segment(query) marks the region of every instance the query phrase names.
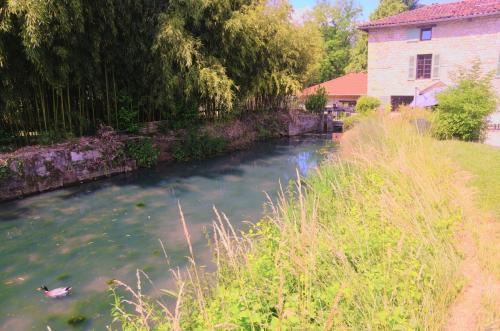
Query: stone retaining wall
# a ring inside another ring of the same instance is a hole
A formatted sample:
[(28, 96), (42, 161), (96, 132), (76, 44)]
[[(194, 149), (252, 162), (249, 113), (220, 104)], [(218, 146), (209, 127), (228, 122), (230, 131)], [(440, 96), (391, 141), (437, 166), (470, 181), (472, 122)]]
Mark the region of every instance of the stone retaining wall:
[[(69, 142), (48, 146), (28, 146), (11, 153), (0, 153), (0, 201), (24, 196), (117, 174), (137, 170), (137, 162), (124, 154), (124, 145), (127, 140), (139, 138), (119, 134), (109, 129), (104, 128), (95, 137), (83, 137)], [(290, 114), (282, 112), (249, 115), (245, 118), (223, 123), (207, 124), (202, 130), (210, 135), (224, 138), (228, 143), (227, 150), (231, 151), (245, 148), (258, 140), (282, 136), (293, 136), (320, 130), (321, 116), (309, 114)], [(162, 134), (157, 132), (157, 122), (147, 127), (147, 133), (155, 133), (152, 137), (155, 146), (159, 153), (158, 162), (173, 162), (172, 147), (182, 132)]]

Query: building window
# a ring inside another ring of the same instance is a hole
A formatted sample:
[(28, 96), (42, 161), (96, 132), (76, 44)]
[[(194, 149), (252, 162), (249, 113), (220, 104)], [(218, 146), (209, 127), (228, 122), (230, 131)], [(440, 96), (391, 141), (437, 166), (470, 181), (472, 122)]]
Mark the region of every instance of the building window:
[(417, 64), (416, 75), (416, 79), (429, 79), (431, 78), (432, 66), (432, 54), (424, 54), (422, 55), (417, 55)]
[(432, 39), (432, 28), (423, 28), (422, 30), (421, 28), (420, 39), (422, 41), (427, 41)]
[(391, 96), (391, 110), (393, 111), (397, 111), (400, 106), (409, 105), (413, 102), (414, 98), (414, 96)]

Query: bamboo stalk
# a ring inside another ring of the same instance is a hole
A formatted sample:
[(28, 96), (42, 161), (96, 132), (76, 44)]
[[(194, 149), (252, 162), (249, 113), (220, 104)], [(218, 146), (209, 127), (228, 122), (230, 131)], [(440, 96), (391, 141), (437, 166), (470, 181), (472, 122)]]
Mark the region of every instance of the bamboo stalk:
[(54, 125), (53, 129), (56, 129), (57, 131), (58, 123), (57, 106), (57, 100), (55, 96), (55, 88), (52, 88), (52, 92), (53, 108), (54, 121)]
[(71, 110), (71, 103), (69, 87), (69, 82), (67, 85), (67, 103), (68, 117), (70, 130), (72, 133), (73, 129), (72, 121)]
[(64, 104), (64, 98), (63, 94), (62, 89), (58, 92), (60, 92), (61, 106), (62, 121), (64, 133), (66, 133), (66, 126)]
[(111, 123), (110, 109), (109, 98), (109, 91), (108, 78), (107, 65), (105, 62), (105, 79), (106, 97), (106, 101), (107, 119), (107, 124), (110, 125)]
[(83, 125), (82, 127), (83, 121), (82, 107), (81, 98), (81, 88), (79, 84), (78, 89), (78, 100), (79, 118), (79, 133), (81, 137), (83, 134)]
[(114, 97), (115, 115), (115, 127), (118, 128), (118, 111), (117, 98), (117, 94), (115, 76), (115, 72), (114, 67), (113, 65), (112, 74), (113, 83)]

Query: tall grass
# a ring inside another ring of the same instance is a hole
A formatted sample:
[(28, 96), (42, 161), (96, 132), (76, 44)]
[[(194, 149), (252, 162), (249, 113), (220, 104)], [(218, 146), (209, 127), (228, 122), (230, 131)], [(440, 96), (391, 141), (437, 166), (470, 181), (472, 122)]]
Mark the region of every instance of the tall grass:
[[(167, 307), (159, 301), (149, 299), (127, 286), (124, 299), (117, 295), (114, 316), (117, 323), (126, 330), (253, 330), (262, 329), (285, 330), (436, 330), (442, 327), (446, 319), (447, 309), (459, 290), (461, 281), (458, 270), (459, 256), (452, 244), (455, 228), (462, 220), (460, 201), (461, 182), (432, 139), (418, 134), (407, 119), (375, 116), (363, 120), (344, 137), (338, 159), (326, 162), (312, 175), (295, 183), (296, 188), (282, 193), (277, 204), (269, 203), (269, 215), (245, 233), (237, 234), (224, 215), (217, 212), (214, 224), (212, 245), (217, 268), (215, 274), (204, 274), (197, 266), (191, 250), (191, 266), (186, 273), (176, 272), (177, 290), (171, 293), (178, 303)], [(182, 218), (188, 242), (189, 236), (184, 218)]]

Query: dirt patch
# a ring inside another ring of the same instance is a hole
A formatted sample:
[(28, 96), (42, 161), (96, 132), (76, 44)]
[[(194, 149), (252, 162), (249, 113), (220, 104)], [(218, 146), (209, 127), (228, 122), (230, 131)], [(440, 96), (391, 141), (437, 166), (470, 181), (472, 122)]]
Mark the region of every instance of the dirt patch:
[[(459, 296), (450, 309), (450, 317), (445, 330), (450, 331), (457, 331), (486, 330), (496, 322), (485, 320), (485, 315), (495, 314), (495, 312), (484, 312), (484, 300), (500, 302), (498, 296), (500, 296), (500, 283), (491, 275), (483, 269), (481, 267), (478, 256), (478, 252), (471, 232), (465, 232), (460, 236), (461, 248), (465, 258), (461, 270), (466, 280), (465, 286)], [(495, 294), (492, 299), (491, 294)], [(491, 331), (500, 329), (490, 329)]]

